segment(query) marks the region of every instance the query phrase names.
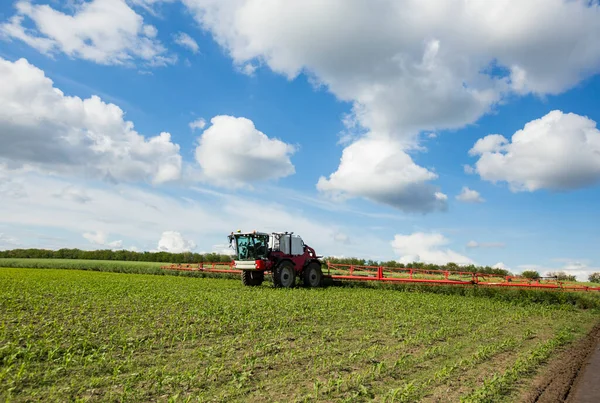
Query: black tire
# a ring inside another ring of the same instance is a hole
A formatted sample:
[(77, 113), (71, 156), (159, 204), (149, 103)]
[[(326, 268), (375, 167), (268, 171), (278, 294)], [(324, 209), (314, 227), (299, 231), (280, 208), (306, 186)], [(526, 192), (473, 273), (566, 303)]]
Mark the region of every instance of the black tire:
[(251, 272), (252, 278), (254, 285), (259, 286), (263, 283), (264, 279), (264, 271), (262, 271), (256, 270), (258, 271), (253, 271)]
[(242, 270), (241, 274), (242, 284), (245, 286), (249, 286), (253, 285), (252, 282), (252, 276), (250, 271), (248, 270)]
[(264, 272), (260, 271), (248, 270), (243, 270), (241, 275), (242, 279), (242, 284), (245, 286), (257, 286), (261, 285), (264, 279)]
[(293, 288), (295, 285), (296, 279), (296, 275), (294, 266), (292, 262), (288, 261), (284, 261), (276, 267), (273, 276), (274, 287)]
[(303, 270), (303, 282), (305, 287), (311, 287), (313, 288), (322, 286), (323, 278), (322, 270), (321, 268), (321, 264), (317, 262), (312, 262)]

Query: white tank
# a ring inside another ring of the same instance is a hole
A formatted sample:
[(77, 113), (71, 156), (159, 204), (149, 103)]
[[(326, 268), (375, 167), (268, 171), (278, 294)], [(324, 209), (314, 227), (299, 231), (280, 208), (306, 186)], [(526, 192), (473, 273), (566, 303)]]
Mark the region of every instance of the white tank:
[[(295, 255), (303, 255), (304, 251), (302, 238), (299, 235), (281, 234), (279, 240), (274, 237), (274, 236), (270, 238), (270, 247), (275, 251), (280, 251), (286, 254)], [(292, 242), (290, 251), (290, 235)]]

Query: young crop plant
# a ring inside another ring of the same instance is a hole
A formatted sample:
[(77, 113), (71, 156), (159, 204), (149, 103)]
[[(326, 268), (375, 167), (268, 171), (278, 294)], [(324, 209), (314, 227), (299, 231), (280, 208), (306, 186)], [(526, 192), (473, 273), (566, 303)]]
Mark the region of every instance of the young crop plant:
[(537, 301), (531, 294), (511, 294), (521, 300), (473, 293), (453, 294), (449, 291), (376, 287), (344, 287), (277, 289), (269, 286), (245, 287), (236, 280), (80, 270), (0, 268), (0, 400), (5, 401), (174, 401), (226, 401), (230, 402), (297, 401), (357, 402), (370, 401), (491, 401), (513, 395), (515, 382), (525, 382), (555, 349), (586, 334), (598, 321), (598, 311), (557, 299)]

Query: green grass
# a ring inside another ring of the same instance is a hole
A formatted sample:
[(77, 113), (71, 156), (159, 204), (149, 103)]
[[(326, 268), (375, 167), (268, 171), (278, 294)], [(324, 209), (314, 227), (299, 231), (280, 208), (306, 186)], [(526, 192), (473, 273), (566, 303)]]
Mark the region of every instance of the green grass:
[(32, 268), (55, 269), (87, 270), (94, 271), (139, 274), (170, 275), (192, 277), (219, 277), (212, 274), (206, 273), (179, 271), (170, 271), (162, 270), (160, 266), (172, 264), (170, 263), (150, 262), (128, 261), (93, 260), (79, 259), (65, 259), (9, 258), (0, 258), (0, 267), (13, 268)]
[[(461, 397), (473, 402), (488, 399), (509, 401), (527, 374), (535, 370), (549, 353), (566, 340), (581, 337), (599, 320), (597, 311), (556, 304), (515, 303), (470, 295), (452, 295), (363, 287), (332, 287), (321, 289), (274, 289), (267, 283), (260, 287), (243, 287), (240, 281), (68, 270), (0, 268), (0, 399), (11, 401), (283, 401), (459, 401)], [(537, 359), (522, 361), (533, 353)]]
[[(600, 292), (559, 292), (534, 289), (514, 288), (509, 289), (484, 287), (436, 286), (412, 283), (396, 283), (356, 282), (336, 282), (337, 284), (349, 287), (394, 289), (401, 291), (435, 293), (484, 297), (520, 304), (532, 302), (566, 306), (570, 305), (580, 308), (593, 308), (600, 309)], [(0, 258), (0, 267), (25, 268), (37, 268), (83, 270), (137, 274), (168, 275), (175, 276), (221, 278), (239, 278), (238, 274), (224, 274), (168, 270), (162, 270), (160, 267), (171, 263), (124, 261), (92, 260), (62, 259), (8, 258)], [(266, 281), (271, 281), (268, 274)]]

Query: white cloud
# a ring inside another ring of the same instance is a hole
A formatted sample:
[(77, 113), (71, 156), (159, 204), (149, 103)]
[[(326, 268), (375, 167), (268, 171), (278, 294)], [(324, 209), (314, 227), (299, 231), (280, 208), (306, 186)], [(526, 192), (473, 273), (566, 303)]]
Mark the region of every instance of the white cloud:
[(160, 239), (158, 243), (158, 250), (167, 252), (176, 253), (188, 252), (196, 248), (196, 245), (193, 241), (184, 239), (182, 235), (178, 232), (174, 231), (166, 231), (162, 233), (162, 234)]
[(471, 259), (443, 246), (449, 243), (449, 240), (441, 234), (433, 232), (429, 233), (417, 232), (412, 234), (406, 235), (396, 234), (391, 244), (396, 253), (401, 256), (398, 261), (402, 263), (421, 262), (442, 265), (451, 262), (458, 264), (471, 264), (475, 263)]
[(511, 269), (502, 262), (498, 262), (491, 267), (494, 268), (510, 271)]
[(190, 50), (194, 53), (198, 53), (199, 49), (199, 47), (197, 43), (191, 36), (186, 33), (182, 32), (180, 32), (175, 35), (174, 36), (174, 40), (177, 44)]
[(199, 118), (189, 123), (189, 127), (193, 130), (199, 129), (203, 129), (206, 125), (206, 123), (205, 119), (201, 118)]
[(179, 146), (171, 142), (170, 134), (165, 132), (155, 137), (145, 138), (134, 130), (132, 122), (124, 120), (124, 112), (116, 105), (103, 102), (97, 95), (86, 99), (64, 95), (43, 72), (23, 59), (12, 62), (0, 58), (0, 157), (0, 163), (4, 162), (10, 169), (31, 167), (46, 171), (97, 177), (114, 181), (142, 180), (158, 184), (179, 179), (181, 174), (182, 159), (179, 153)]
[(436, 174), (415, 164), (399, 143), (383, 139), (363, 138), (344, 149), (338, 170), (328, 178), (322, 177), (318, 180), (317, 189), (339, 199), (343, 199), (354, 196), (362, 196), (374, 201), (382, 203), (407, 211), (428, 211), (445, 209), (447, 197), (428, 182), (438, 177)]
[(456, 196), (456, 199), (463, 202), (468, 203), (482, 203), (485, 201), (478, 192), (467, 187), (463, 187), (460, 194)]
[(466, 245), (467, 248), (501, 248), (505, 247), (505, 244), (500, 242), (484, 242), (482, 243), (478, 242), (471, 240), (473, 241), (469, 241)]
[(480, 156), (475, 165), (475, 169), (482, 179), (493, 182), (506, 181), (512, 191), (535, 191), (541, 189), (564, 191), (590, 186), (600, 181), (600, 132), (596, 127), (596, 122), (586, 117), (554, 110), (543, 117), (529, 122), (520, 130), (514, 133), (510, 142), (502, 136), (492, 135), (479, 140), (471, 150), (471, 154)]
[(478, 140), (475, 144), (469, 151), (469, 155), (473, 156), (482, 154), (490, 152), (494, 152), (502, 148), (508, 141), (504, 136), (497, 134), (492, 134)]
[(61, 52), (70, 57), (79, 58), (107, 65), (133, 65), (138, 60), (149, 65), (166, 65), (175, 62), (176, 58), (166, 53), (166, 49), (156, 38), (157, 31), (155, 27), (145, 24), (142, 17), (126, 4), (126, 0), (94, 0), (75, 5), (73, 15), (66, 14), (47, 5), (35, 5), (26, 0), (18, 0), (15, 5), (17, 12), (8, 22), (0, 25), (0, 34), (7, 38), (21, 40), (44, 54), (51, 55)]
[[(259, 0), (239, 0), (227, 2), (216, 0), (183, 0), (203, 28), (211, 32), (218, 43), (228, 51), (236, 65), (257, 61), (290, 78), (305, 72), (313, 84), (325, 87), (339, 99), (353, 104), (352, 115), (369, 138), (385, 138), (393, 149), (397, 140), (406, 148), (417, 147), (419, 132), (458, 128), (474, 122), (508, 94), (557, 94), (599, 71), (600, 61), (600, 14), (586, 7), (583, 1), (567, 2), (560, 0), (531, 0), (524, 4), (518, 0), (508, 0), (497, 3), (482, 2), (415, 0), (399, 3), (395, 1), (306, 1), (266, 2)], [(370, 171), (372, 186), (347, 179), (334, 188), (371, 199), (380, 192), (380, 181), (376, 173)], [(385, 192), (381, 201), (385, 202), (390, 192)], [(419, 203), (410, 199), (408, 206)]]
[[(16, 198), (2, 196), (2, 213), (0, 217), (0, 225), (4, 233), (17, 233), (17, 229), (25, 227), (60, 233), (64, 239), (59, 243), (53, 241), (53, 247), (76, 247), (81, 234), (92, 229), (118, 235), (124, 245), (135, 246), (142, 250), (155, 250), (163, 232), (167, 229), (182, 234), (185, 240), (191, 240), (203, 250), (213, 245), (227, 243), (227, 235), (234, 230), (293, 231), (300, 236), (321, 255), (340, 255), (389, 260), (394, 256), (388, 242), (361, 227), (354, 226), (350, 221), (340, 225), (330, 213), (326, 218), (312, 219), (295, 203), (286, 198), (260, 197), (252, 198), (240, 192), (233, 194), (211, 192), (201, 193), (190, 191), (189, 197), (178, 197), (162, 194), (156, 190), (142, 189), (126, 184), (110, 185), (79, 181), (35, 173), (13, 172), (13, 180), (23, 184), (23, 197)], [(63, 189), (72, 186), (82, 190), (90, 199), (86, 204), (70, 199), (61, 199), (47, 196), (57, 189)], [(350, 234), (361, 233), (360, 243), (347, 244), (336, 241), (335, 236), (339, 233)], [(44, 243), (40, 241), (34, 245), (39, 246)]]
[(251, 63), (246, 63), (241, 69), (241, 70), (245, 75), (252, 76), (258, 67)]
[(204, 131), (200, 137), (195, 153), (196, 159), (202, 170), (202, 174), (205, 179), (213, 183), (224, 186), (238, 186), (254, 182), (285, 177), (295, 173), (295, 169), (290, 159), (291, 155), (296, 152), (296, 147), (274, 138), (270, 138), (265, 134), (255, 128), (254, 123), (246, 118), (221, 115), (213, 117), (211, 121), (211, 126)]
[(123, 241), (119, 240), (108, 242), (108, 234), (104, 231), (99, 230), (94, 232), (86, 232), (81, 235), (91, 243), (102, 246), (106, 246), (112, 249), (117, 249), (122, 247)]

